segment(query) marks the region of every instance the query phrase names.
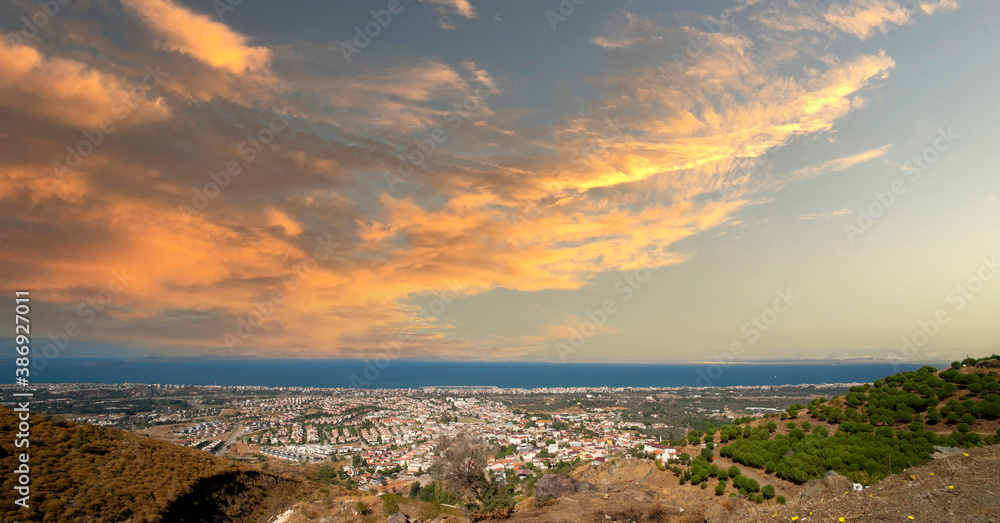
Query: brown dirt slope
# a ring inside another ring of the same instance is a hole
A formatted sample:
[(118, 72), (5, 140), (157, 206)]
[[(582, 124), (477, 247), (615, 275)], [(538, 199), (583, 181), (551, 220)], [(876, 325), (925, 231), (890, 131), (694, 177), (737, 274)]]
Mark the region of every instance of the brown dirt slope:
[(11, 409), (0, 408), (0, 457), (0, 468), (9, 472), (18, 466), (20, 456), (26, 449), (30, 457), (30, 496), (28, 510), (13, 504), (14, 485), (18, 475), (7, 473), (1, 477), (5, 503), (0, 508), (0, 521), (200, 521), (204, 519), (219, 521), (247, 521), (276, 515), (295, 502), (293, 496), (306, 484), (286, 478), (241, 467), (193, 448), (187, 448), (122, 431), (36, 415), (32, 417), (28, 449), (14, 447), (19, 419)]

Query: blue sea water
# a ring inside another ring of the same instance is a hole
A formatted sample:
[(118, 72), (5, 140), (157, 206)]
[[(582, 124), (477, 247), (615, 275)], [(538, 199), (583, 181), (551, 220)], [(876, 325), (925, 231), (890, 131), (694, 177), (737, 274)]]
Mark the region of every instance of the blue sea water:
[(918, 369), (922, 364), (900, 365), (877, 363), (823, 363), (735, 364), (727, 367), (705, 364), (586, 364), (471, 362), (392, 361), (383, 370), (359, 360), (314, 360), (292, 359), (270, 360), (202, 360), (194, 359), (161, 361), (100, 358), (59, 358), (48, 361), (44, 369), (31, 369), (32, 381), (50, 383), (137, 383), (317, 387), (411, 388), (435, 386), (494, 386), (504, 388), (581, 387), (651, 387), (769, 385), (822, 383), (868, 382), (903, 371)]

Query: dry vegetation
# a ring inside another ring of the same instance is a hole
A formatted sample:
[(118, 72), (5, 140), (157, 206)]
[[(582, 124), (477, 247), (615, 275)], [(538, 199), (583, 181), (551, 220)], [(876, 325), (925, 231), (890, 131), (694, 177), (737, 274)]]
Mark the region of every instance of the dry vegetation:
[[(0, 517), (28, 521), (201, 521), (206, 514), (218, 513), (221, 521), (252, 520), (254, 516), (276, 515), (302, 485), (282, 477), (236, 466), (226, 460), (214, 457), (204, 452), (117, 430), (70, 422), (37, 415), (31, 417), (30, 459), (31, 477), (31, 497), (27, 511), (7, 502), (0, 510)], [(0, 468), (13, 471), (18, 456), (24, 449), (15, 449), (12, 438), (4, 438), (0, 443)], [(14, 411), (0, 407), (0, 434), (15, 434), (17, 421)], [(5, 473), (2, 489), (12, 493), (14, 475)]]

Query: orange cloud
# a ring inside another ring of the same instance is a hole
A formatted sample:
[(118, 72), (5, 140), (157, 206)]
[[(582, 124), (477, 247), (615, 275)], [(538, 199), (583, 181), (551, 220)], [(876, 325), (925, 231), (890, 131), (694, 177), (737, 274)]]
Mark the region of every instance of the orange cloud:
[(212, 66), (238, 74), (250, 71), (262, 71), (268, 68), (271, 57), (270, 49), (248, 45), (248, 38), (236, 32), (204, 15), (195, 13), (168, 0), (122, 0), (123, 4), (143, 21), (159, 40), (158, 45), (165, 49), (180, 52)]
[(866, 39), (877, 31), (882, 31), (889, 25), (904, 25), (910, 20), (910, 14), (904, 7), (892, 0), (853, 0), (847, 4), (834, 3), (824, 15), (824, 19), (838, 29), (861, 39)]
[(89, 129), (99, 127), (107, 120), (117, 122), (128, 116), (127, 122), (135, 123), (166, 119), (170, 112), (159, 97), (154, 98), (140, 85), (132, 84), (115, 76), (101, 72), (80, 61), (59, 57), (48, 58), (30, 45), (12, 45), (0, 38), (0, 87), (4, 92), (0, 104), (13, 112), (26, 113), (60, 124)]
[(476, 14), (475, 10), (469, 2), (468, 0), (421, 0), (419, 1), (436, 5), (441, 9), (447, 12), (454, 12), (466, 18), (475, 18)]

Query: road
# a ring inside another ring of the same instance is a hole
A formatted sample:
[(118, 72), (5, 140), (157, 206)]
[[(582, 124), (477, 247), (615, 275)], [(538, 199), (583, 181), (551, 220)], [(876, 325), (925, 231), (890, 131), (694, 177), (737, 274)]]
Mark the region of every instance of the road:
[(229, 438), (216, 452), (216, 456), (224, 456), (230, 446), (234, 443), (241, 432), (243, 427), (242, 422), (238, 422), (234, 428)]

